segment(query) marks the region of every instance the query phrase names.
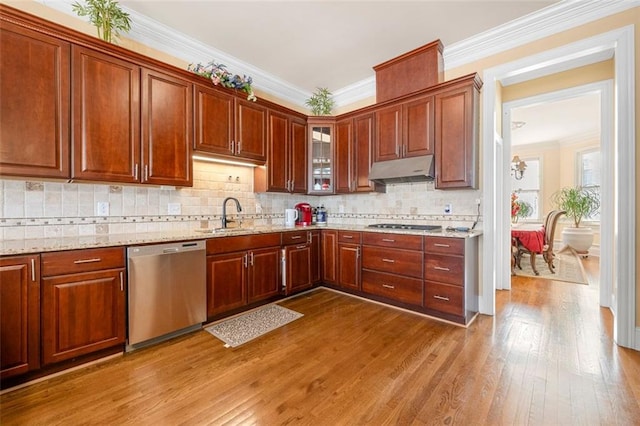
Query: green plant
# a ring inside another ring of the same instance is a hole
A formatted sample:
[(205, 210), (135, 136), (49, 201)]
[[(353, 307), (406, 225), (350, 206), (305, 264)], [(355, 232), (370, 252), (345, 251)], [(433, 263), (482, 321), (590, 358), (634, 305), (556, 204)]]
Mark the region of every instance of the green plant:
[(128, 32), (131, 28), (131, 21), (128, 13), (123, 11), (115, 0), (85, 0), (83, 5), (76, 1), (72, 6), (72, 10), (79, 16), (88, 16), (91, 22), (97, 29), (98, 37), (108, 42), (115, 43), (121, 32)]
[(317, 89), (310, 98), (306, 100), (306, 104), (311, 110), (313, 115), (330, 115), (335, 103), (332, 97), (332, 93), (326, 88), (317, 88)]
[(576, 228), (578, 228), (582, 219), (591, 217), (599, 211), (600, 203), (600, 197), (597, 191), (591, 188), (577, 187), (566, 187), (561, 189), (552, 195), (552, 200), (557, 208), (566, 212), (566, 216), (572, 219)]

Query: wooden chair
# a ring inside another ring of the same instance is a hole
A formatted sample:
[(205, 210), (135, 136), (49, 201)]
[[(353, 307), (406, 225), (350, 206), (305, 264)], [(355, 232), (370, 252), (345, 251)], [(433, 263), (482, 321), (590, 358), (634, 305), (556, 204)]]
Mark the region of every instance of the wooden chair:
[[(552, 210), (547, 215), (544, 222), (544, 245), (541, 254), (551, 273), (555, 273), (555, 268), (553, 264), (555, 257), (553, 249), (554, 243), (554, 235), (558, 219), (562, 215), (566, 213), (565, 211), (557, 210)], [(517, 246), (516, 263), (521, 270), (520, 263), (523, 254), (529, 254), (530, 256), (533, 271), (537, 273), (535, 266), (535, 258), (537, 253), (531, 253), (528, 249), (518, 242)]]

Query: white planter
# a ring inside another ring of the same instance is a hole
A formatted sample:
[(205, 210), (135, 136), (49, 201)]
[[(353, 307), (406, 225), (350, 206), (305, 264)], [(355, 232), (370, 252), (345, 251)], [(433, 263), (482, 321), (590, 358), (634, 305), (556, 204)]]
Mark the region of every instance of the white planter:
[(563, 229), (562, 234), (563, 243), (569, 246), (579, 253), (586, 254), (593, 243), (594, 237), (593, 229), (586, 227), (581, 227), (577, 228), (573, 227), (568, 227)]

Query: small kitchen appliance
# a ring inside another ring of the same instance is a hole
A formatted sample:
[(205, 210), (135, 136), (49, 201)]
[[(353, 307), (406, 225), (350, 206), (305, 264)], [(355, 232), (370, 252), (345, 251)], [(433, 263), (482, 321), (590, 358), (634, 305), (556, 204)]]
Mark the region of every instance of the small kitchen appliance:
[(285, 227), (294, 227), (298, 218), (298, 210), (294, 209), (285, 209)]
[(306, 203), (299, 203), (295, 205), (295, 208), (298, 212), (298, 216), (296, 220), (296, 226), (310, 226), (312, 223), (312, 208), (310, 204)]

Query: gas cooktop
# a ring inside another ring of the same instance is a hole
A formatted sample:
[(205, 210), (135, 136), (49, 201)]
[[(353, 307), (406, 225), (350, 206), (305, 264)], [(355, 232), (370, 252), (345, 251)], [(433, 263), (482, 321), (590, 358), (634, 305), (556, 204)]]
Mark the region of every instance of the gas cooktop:
[(406, 224), (388, 224), (382, 223), (384, 224), (376, 224), (368, 225), (369, 228), (389, 229), (410, 230), (418, 230), (437, 231), (442, 230), (442, 226), (438, 225), (428, 225)]

